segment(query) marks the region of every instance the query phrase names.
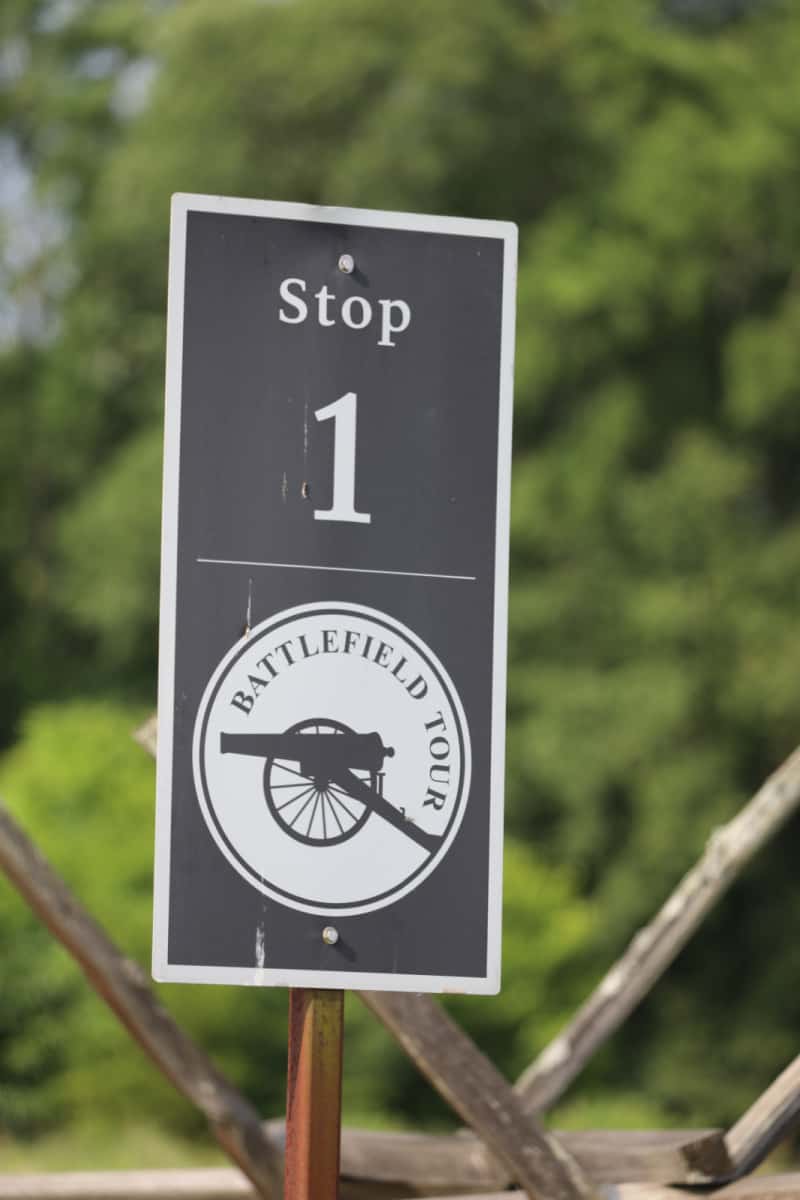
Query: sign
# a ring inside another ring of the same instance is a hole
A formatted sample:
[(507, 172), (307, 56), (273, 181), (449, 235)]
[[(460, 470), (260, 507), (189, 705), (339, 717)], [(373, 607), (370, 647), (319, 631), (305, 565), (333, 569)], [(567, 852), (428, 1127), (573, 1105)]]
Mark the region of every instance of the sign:
[(170, 981), (491, 993), (499, 987), (508, 533), (516, 228), (504, 223), (184, 195), (173, 199), (170, 259), (160, 653), (154, 976)]

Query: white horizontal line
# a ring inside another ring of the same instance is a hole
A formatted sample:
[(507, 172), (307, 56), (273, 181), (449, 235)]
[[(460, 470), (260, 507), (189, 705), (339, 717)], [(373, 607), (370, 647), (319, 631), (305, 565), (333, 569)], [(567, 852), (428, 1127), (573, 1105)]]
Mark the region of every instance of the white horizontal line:
[(335, 566), (327, 566), (312, 564), (299, 564), (276, 562), (266, 562), (246, 560), (236, 560), (205, 558), (198, 557), (196, 561), (200, 563), (219, 565), (232, 565), (340, 572), (384, 575), (460, 581), (476, 581), (477, 577), (473, 575), (456, 575), (362, 568), (354, 568)]

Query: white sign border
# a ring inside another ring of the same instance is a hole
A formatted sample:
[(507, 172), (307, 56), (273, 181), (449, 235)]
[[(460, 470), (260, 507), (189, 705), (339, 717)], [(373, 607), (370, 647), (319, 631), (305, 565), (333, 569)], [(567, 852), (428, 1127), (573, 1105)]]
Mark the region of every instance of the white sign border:
[[(490, 995), (499, 993), (501, 969), (502, 862), (505, 757), (509, 538), (517, 254), (517, 226), (511, 222), (180, 193), (172, 196), (169, 259), (163, 480), (158, 695), (157, 777), (152, 974), (157, 981), (257, 986), (310, 987)], [(174, 688), (177, 590), (178, 524), (186, 230), (188, 212), (206, 212), (499, 239), (504, 245), (499, 380), (499, 416), (495, 543), (495, 580), (492, 701), (489, 862), (486, 975), (462, 977), (363, 972), (176, 965), (168, 962), (169, 893), (172, 814)]]

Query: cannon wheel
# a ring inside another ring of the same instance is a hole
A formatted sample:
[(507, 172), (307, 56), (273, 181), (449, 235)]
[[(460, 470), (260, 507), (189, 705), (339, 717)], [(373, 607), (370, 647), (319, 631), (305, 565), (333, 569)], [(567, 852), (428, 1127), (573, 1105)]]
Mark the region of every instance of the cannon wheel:
[[(296, 840), (307, 845), (333, 845), (346, 841), (361, 829), (370, 815), (370, 808), (351, 796), (329, 780), (306, 776), (299, 771), (295, 763), (289, 764), (278, 758), (266, 758), (263, 782), (266, 801), (271, 814), (282, 829)], [(312, 718), (293, 725), (286, 732), (292, 734), (310, 734), (334, 737), (338, 734), (355, 732), (347, 726), (329, 718)], [(374, 790), (378, 789), (378, 777), (374, 772), (355, 770), (355, 774)]]

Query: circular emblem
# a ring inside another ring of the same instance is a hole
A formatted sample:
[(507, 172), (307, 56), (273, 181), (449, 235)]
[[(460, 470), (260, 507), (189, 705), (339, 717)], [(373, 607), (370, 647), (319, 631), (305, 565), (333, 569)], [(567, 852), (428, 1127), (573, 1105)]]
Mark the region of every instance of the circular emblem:
[(469, 793), (470, 751), (466, 717), (452, 682), (433, 652), (403, 624), (377, 611), (354, 603), (308, 604), (279, 613), (257, 626), (225, 656), (206, 687), (197, 715), (193, 746), (194, 779), (203, 816), (222, 854), (253, 887), (286, 905), (305, 912), (343, 915), (369, 912), (392, 903), (418, 886), (445, 856), (460, 826)]

